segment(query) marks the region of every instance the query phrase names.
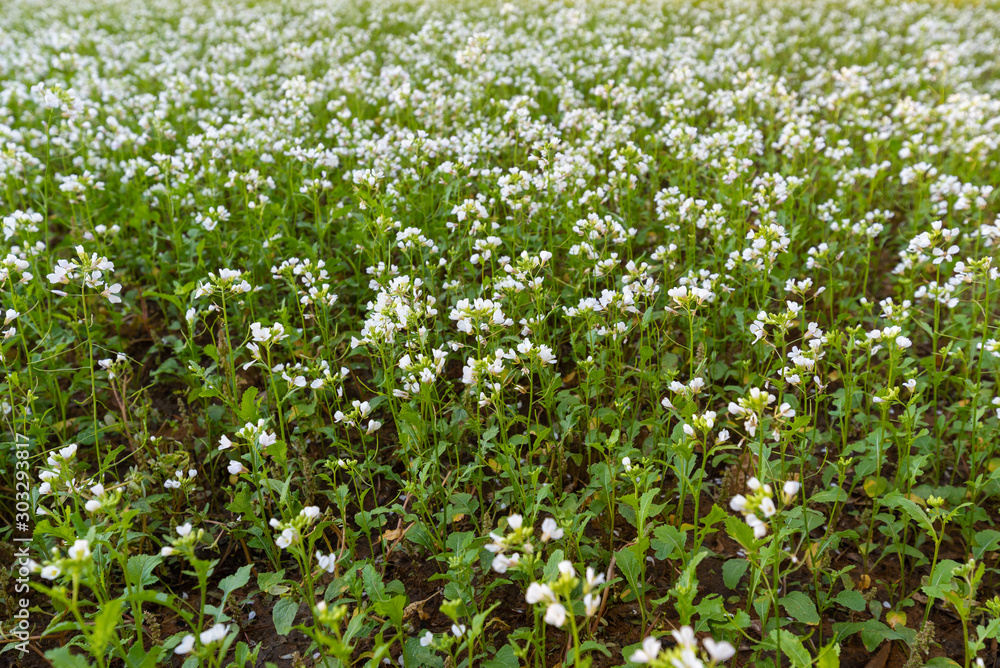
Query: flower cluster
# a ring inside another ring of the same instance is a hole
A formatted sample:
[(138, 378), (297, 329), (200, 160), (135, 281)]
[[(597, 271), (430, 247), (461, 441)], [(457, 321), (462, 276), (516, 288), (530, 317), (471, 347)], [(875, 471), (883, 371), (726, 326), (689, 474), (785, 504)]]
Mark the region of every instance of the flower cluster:
[(629, 660), (634, 663), (645, 664), (655, 668), (703, 668), (706, 663), (710, 666), (726, 661), (735, 656), (735, 648), (729, 643), (724, 641), (718, 642), (709, 637), (702, 641), (704, 652), (699, 654), (697, 639), (692, 628), (684, 625), (680, 630), (671, 631), (676, 644), (673, 648), (664, 649), (660, 641), (652, 637), (645, 638), (640, 649), (635, 650)]

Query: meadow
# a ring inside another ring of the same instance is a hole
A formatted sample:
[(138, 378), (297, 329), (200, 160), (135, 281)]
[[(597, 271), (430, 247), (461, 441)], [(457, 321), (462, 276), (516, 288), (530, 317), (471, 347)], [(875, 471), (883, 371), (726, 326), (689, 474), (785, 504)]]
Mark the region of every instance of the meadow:
[(8, 0), (0, 5), (0, 364), (0, 666), (73, 668), (440, 667), (1000, 667), (1000, 336), (997, 332), (1000, 151), (1000, 3), (890, 0), (604, 0), (536, 2), (369, 0)]

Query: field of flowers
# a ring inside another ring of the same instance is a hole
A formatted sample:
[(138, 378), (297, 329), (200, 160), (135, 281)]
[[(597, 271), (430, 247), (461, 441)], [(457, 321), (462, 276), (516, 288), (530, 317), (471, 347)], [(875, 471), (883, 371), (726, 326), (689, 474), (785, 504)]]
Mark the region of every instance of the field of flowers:
[(1000, 412), (998, 327), (1000, 132), (1000, 3), (884, 0), (607, 0), (546, 2), (290, 0), (6, 0), (0, 7), (0, 180), (2, 332), (0, 399), (0, 666), (78, 668), (373, 666), (473, 668), (759, 666), (781, 668), (1000, 666)]

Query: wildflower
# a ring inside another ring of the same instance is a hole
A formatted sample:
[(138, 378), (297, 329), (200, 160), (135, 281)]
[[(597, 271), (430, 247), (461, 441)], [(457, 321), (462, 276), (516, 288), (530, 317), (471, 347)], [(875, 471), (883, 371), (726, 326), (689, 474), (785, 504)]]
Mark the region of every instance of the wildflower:
[(549, 624), (561, 628), (565, 624), (567, 612), (564, 606), (557, 602), (549, 605), (546, 610), (544, 621)]
[(328, 573), (332, 573), (335, 571), (336, 563), (336, 555), (332, 553), (327, 555), (322, 554), (321, 552), (317, 551), (316, 553), (317, 563), (319, 567)]
[(722, 662), (726, 661), (734, 656), (736, 652), (734, 647), (729, 643), (724, 641), (718, 642), (709, 637), (704, 639), (703, 644), (712, 661), (717, 662)]
[(179, 644), (174, 649), (175, 654), (183, 655), (191, 653), (193, 651), (195, 643), (195, 639), (194, 635), (188, 634), (183, 637), (183, 638)]
[(681, 629), (672, 631), (672, 635), (677, 644), (683, 647), (689, 647), (693, 648), (698, 644), (693, 630), (690, 626), (683, 626)]
[(77, 539), (72, 546), (68, 549), (67, 554), (70, 559), (76, 561), (83, 561), (89, 557), (91, 553), (88, 539)]
[(208, 630), (201, 633), (200, 638), (202, 644), (207, 645), (223, 640), (226, 636), (228, 632), (228, 625), (220, 623), (217, 623)]
[(550, 540), (558, 540), (562, 538), (564, 534), (563, 529), (559, 527), (553, 518), (546, 518), (542, 523), (542, 534), (541, 539), (544, 543)]
[(660, 653), (661, 647), (661, 643), (653, 637), (646, 637), (643, 641), (642, 648), (635, 651), (629, 659), (631, 662), (643, 664), (650, 663), (656, 660)]

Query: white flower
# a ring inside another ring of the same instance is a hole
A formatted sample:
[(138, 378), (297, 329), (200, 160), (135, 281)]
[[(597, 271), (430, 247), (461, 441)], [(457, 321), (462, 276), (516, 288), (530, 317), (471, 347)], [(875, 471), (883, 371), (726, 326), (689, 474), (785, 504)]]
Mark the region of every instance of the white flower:
[(516, 554), (511, 557), (508, 557), (502, 554), (496, 554), (492, 562), (492, 567), (494, 571), (500, 574), (505, 574), (509, 567), (517, 563), (519, 559), (519, 555)]
[(745, 496), (741, 495), (736, 495), (731, 499), (730, 503), (730, 507), (734, 510), (738, 512), (742, 512), (746, 507), (747, 500)]
[(634, 663), (642, 663), (640, 664), (650, 663), (658, 657), (661, 647), (661, 643), (653, 637), (646, 637), (642, 644), (642, 649), (636, 650), (632, 655), (629, 660)]
[(186, 523), (175, 528), (177, 532), (181, 537), (185, 537), (190, 534), (192, 530), (192, 526), (190, 522), (186, 522)]
[(41, 577), (45, 579), (52, 580), (59, 576), (61, 574), (61, 570), (58, 566), (49, 564), (41, 569)]
[(291, 528), (287, 528), (282, 531), (276, 541), (276, 545), (281, 549), (286, 549), (294, 542), (297, 536), (295, 530)]
[(88, 558), (91, 553), (89, 546), (89, 541), (85, 539), (77, 539), (67, 552), (69, 558), (75, 561), (82, 561)]
[(239, 475), (247, 470), (243, 464), (235, 460), (231, 460), (228, 466), (228, 470), (231, 475)]
[(226, 636), (228, 631), (228, 625), (219, 623), (208, 630), (201, 633), (200, 638), (202, 644), (206, 645), (223, 640)]
[(318, 566), (328, 573), (333, 573), (336, 565), (336, 555), (332, 553), (328, 555), (324, 555), (317, 550), (316, 555)]
[(789, 480), (784, 483), (783, 488), (784, 493), (789, 497), (793, 497), (797, 495), (801, 487), (801, 483), (797, 481), (793, 480)]
[(770, 497), (763, 497), (760, 502), (759, 506), (765, 517), (768, 518), (772, 517), (776, 512), (776, 508), (773, 501)]
[(433, 642), (433, 634), (431, 631), (427, 630), (424, 635), (420, 639), (420, 645), (424, 647), (430, 646)]
[(528, 586), (525, 597), (528, 604), (535, 604), (542, 601), (555, 602), (556, 599), (554, 594), (549, 586), (535, 582)]
[(549, 517), (542, 521), (542, 532), (541, 539), (544, 543), (550, 540), (560, 540), (564, 535), (564, 530), (560, 528), (553, 518)]
[(453, 624), (451, 628), (452, 632), (455, 637), (460, 638), (464, 636), (468, 628), (463, 624)]
[(904, 336), (899, 336), (894, 340), (899, 348), (904, 349), (910, 348), (912, 344), (911, 340)]
[(320, 516), (320, 510), (318, 506), (307, 506), (301, 510), (300, 514), (310, 520), (314, 520)]
[(681, 629), (672, 631), (672, 636), (679, 645), (685, 647), (695, 647), (697, 643), (693, 630), (690, 626), (683, 626)]
[(552, 603), (547, 608), (544, 621), (549, 624), (561, 628), (566, 620), (567, 612), (564, 606), (559, 603)]
[(734, 647), (729, 643), (724, 641), (718, 642), (709, 637), (704, 639), (703, 644), (706, 650), (713, 661), (718, 662), (726, 661), (734, 656), (736, 652)]
[(85, 505), (86, 510), (91, 513), (95, 513), (100, 510), (102, 506), (101, 502), (95, 499), (90, 499)]
[(670, 663), (676, 668), (703, 668), (704, 665), (695, 652), (693, 647), (684, 647), (681, 652), (679, 657), (673, 658)]
[(175, 654), (183, 655), (184, 654), (188, 654), (193, 651), (195, 643), (195, 637), (188, 633), (174, 649)]
[(516, 531), (522, 527), (523, 523), (523, 519), (521, 515), (516, 513), (512, 514), (508, 517), (508, 524), (510, 528)]

